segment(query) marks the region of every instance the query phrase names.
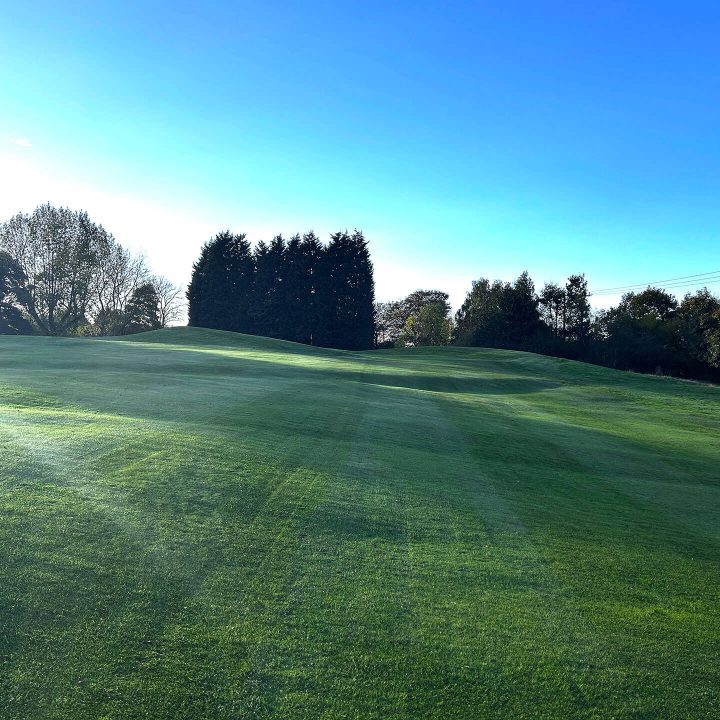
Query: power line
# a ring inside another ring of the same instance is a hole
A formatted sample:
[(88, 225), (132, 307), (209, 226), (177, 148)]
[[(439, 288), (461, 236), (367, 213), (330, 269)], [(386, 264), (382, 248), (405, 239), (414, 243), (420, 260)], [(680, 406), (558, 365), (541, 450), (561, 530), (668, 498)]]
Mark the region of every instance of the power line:
[(686, 281), (674, 283), (658, 284), (659, 283), (644, 285), (632, 286), (620, 291), (598, 291), (588, 294), (601, 295), (613, 295), (619, 293), (641, 291), (649, 287), (657, 287), (663, 289), (669, 289), (687, 287), (693, 287), (713, 283), (720, 281), (720, 276), (713, 276), (694, 281), (688, 282)]
[(715, 276), (713, 277), (707, 277), (697, 281), (689, 282), (683, 282), (666, 284), (660, 287), (667, 288), (694, 286), (720, 281), (720, 276)]
[(630, 285), (601, 289), (597, 292), (621, 290), (632, 287), (654, 285), (662, 283), (670, 283), (682, 280), (697, 278), (702, 278), (709, 275), (716, 275), (720, 274), (720, 270), (716, 270), (702, 273), (659, 280), (643, 283), (638, 283)]
[[(720, 277), (715, 279), (704, 280), (700, 282), (690, 283), (682, 283), (674, 285), (667, 285), (661, 286), (661, 289), (668, 290), (697, 287), (700, 283), (704, 286), (720, 283)], [(588, 293), (588, 297), (593, 296), (606, 297), (618, 294), (613, 292), (606, 292), (604, 293)], [(629, 292), (641, 291), (645, 289), (645, 285), (631, 290), (624, 291)]]
[[(705, 286), (720, 283), (720, 277), (717, 278), (705, 280), (700, 283), (680, 283), (672, 285), (656, 286), (663, 290), (679, 290), (685, 288), (690, 288), (697, 287), (700, 285)], [(607, 292), (603, 293), (588, 293), (588, 296), (607, 297), (620, 294), (616, 292)], [(632, 290), (625, 290), (622, 294), (629, 292), (641, 292), (648, 288), (644, 287), (639, 287)]]
[(695, 285), (703, 283), (705, 280), (714, 281), (720, 277), (720, 270), (702, 273), (660, 280), (644, 283), (639, 283), (630, 285), (599, 289), (590, 293), (594, 295), (649, 287), (647, 286), (661, 285), (665, 287), (680, 286), (674, 284), (680, 281), (696, 279), (684, 285)]

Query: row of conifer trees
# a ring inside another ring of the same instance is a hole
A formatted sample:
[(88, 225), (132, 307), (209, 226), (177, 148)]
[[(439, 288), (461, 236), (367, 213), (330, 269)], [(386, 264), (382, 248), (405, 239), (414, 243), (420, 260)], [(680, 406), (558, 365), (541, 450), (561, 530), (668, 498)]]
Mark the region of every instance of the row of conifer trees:
[(190, 325), (259, 335), (326, 347), (356, 350), (372, 348), (374, 339), (374, 288), (373, 271), (366, 240), (361, 232), (338, 232), (331, 235), (328, 245), (324, 245), (313, 232), (293, 236), (288, 242), (279, 234), (270, 243), (260, 242), (253, 248), (244, 234), (233, 234), (227, 231), (218, 234), (204, 246), (195, 265), (187, 294)]

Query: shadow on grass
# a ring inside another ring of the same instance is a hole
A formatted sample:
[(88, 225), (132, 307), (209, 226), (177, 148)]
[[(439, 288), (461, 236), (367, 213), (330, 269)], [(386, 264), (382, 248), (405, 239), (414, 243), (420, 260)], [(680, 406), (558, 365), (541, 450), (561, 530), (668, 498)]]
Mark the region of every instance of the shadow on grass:
[(421, 374), (399, 374), (341, 371), (333, 371), (332, 375), (344, 380), (365, 383), (382, 387), (411, 389), (431, 392), (455, 394), (500, 395), (528, 394), (561, 387), (561, 383), (546, 380), (520, 377), (515, 378), (493, 377), (443, 377)]
[(363, 541), (371, 539), (380, 539), (390, 542), (401, 542), (408, 533), (399, 516), (393, 522), (393, 516), (368, 515), (361, 506), (350, 507), (333, 503), (328, 503), (320, 506), (316, 511), (308, 529), (317, 541), (319, 536), (331, 536), (344, 540), (350, 540)]

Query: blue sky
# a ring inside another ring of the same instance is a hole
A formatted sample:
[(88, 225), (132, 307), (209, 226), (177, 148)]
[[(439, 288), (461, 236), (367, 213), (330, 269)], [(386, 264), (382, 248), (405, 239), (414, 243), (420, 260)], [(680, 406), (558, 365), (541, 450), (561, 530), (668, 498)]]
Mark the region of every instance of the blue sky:
[(324, 235), (339, 227), (362, 228), (371, 242), (380, 299), (389, 299), (421, 286), (447, 289), (457, 307), (471, 280), (483, 276), (511, 279), (527, 268), (538, 284), (584, 271), (592, 287), (600, 288), (720, 270), (720, 5), (716, 2), (362, 2), (111, 3), (0, 3), (0, 211), (3, 217), (48, 201), (86, 208), (123, 243), (146, 252), (154, 269), (184, 283), (202, 243), (218, 229), (246, 231), (252, 240), (312, 228)]

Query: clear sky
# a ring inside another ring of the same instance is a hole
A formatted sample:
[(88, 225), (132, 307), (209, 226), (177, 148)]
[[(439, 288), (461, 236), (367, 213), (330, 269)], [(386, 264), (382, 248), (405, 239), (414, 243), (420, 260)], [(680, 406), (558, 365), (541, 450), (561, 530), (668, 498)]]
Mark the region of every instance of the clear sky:
[(126, 246), (145, 251), (154, 269), (184, 284), (202, 243), (221, 228), (247, 232), (251, 241), (313, 228), (323, 236), (337, 228), (362, 228), (371, 243), (379, 299), (398, 297), (419, 287), (446, 289), (457, 307), (473, 278), (513, 278), (526, 268), (539, 284), (584, 271), (595, 289), (720, 270), (720, 2), (481, 1), (305, 2), (6, 2), (0, 0), (0, 218), (47, 201), (85, 208)]

